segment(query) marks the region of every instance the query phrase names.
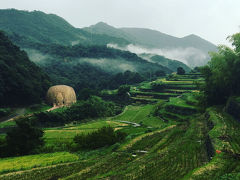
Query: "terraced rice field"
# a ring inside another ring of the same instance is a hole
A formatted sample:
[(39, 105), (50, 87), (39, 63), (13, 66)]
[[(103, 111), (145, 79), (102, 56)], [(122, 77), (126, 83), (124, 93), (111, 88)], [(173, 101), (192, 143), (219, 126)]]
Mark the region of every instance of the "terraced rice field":
[[(132, 91), (143, 95), (142, 99), (153, 99), (157, 101), (157, 104), (133, 104), (126, 107), (123, 113), (117, 116), (98, 120), (84, 124), (75, 125), (73, 124), (58, 128), (45, 129), (45, 138), (48, 145), (73, 141), (72, 140), (75, 134), (92, 132), (101, 127), (108, 125), (112, 126), (117, 130), (127, 133), (127, 137), (123, 142), (97, 150), (81, 151), (75, 154), (70, 153), (66, 155), (77, 159), (72, 162), (72, 160), (61, 162), (50, 160), (53, 165), (41, 165), (44, 159), (35, 162), (35, 164), (28, 167), (12, 170), (6, 175), (7, 171), (3, 170), (0, 179), (89, 179), (149, 179), (165, 179), (169, 180), (182, 179), (206, 179), (217, 180), (232, 179), (236, 180), (240, 178), (240, 124), (229, 115), (223, 112), (221, 107), (213, 107), (208, 109), (206, 113), (199, 113), (197, 106), (196, 93), (182, 94), (186, 90), (168, 89), (166, 91), (175, 91), (182, 92), (176, 97), (170, 97), (167, 101), (154, 97), (154, 95), (160, 95), (160, 92), (142, 91), (138, 88)], [(190, 85), (189, 75), (180, 77)], [(151, 87), (146, 84), (142, 84), (146, 89)], [(180, 83), (175, 83), (171, 81), (169, 84), (179, 85)], [(134, 126), (134, 122), (140, 125), (141, 126)], [(46, 162), (51, 158), (46, 156)], [(14, 157), (9, 161), (13, 162)]]
[[(171, 97), (177, 97), (184, 93), (187, 93), (198, 92), (198, 88), (197, 87), (196, 82), (201, 83), (203, 79), (202, 79), (201, 75), (193, 74), (189, 74), (187, 75), (175, 75), (175, 78), (172, 80), (166, 80), (165, 78), (161, 78), (156, 80), (152, 82), (144, 82), (140, 84), (140, 85), (136, 87), (132, 87), (130, 92), (132, 96), (132, 98), (135, 102), (140, 101), (138, 102), (152, 103), (156, 103), (158, 99), (168, 100)], [(152, 84), (160, 84), (164, 85), (164, 89), (163, 89), (159, 92), (157, 92), (153, 89)]]

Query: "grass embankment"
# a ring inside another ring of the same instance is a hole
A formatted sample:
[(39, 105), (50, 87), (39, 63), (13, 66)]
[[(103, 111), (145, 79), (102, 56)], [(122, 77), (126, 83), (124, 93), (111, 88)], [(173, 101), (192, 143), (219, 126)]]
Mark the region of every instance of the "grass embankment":
[(207, 110), (209, 117), (208, 121), (213, 123), (213, 128), (209, 132), (210, 139), (211, 139), (214, 150), (216, 150), (215, 154), (211, 161), (207, 164), (195, 170), (191, 173), (184, 179), (236, 179), (236, 180), (240, 178), (240, 138), (239, 134), (240, 130), (240, 124), (228, 114), (223, 112), (221, 107), (212, 107)]
[(0, 129), (3, 128), (12, 127), (10, 126), (15, 126), (16, 124), (16, 122), (14, 121), (3, 121), (5, 122), (1, 122), (0, 125)]
[(79, 159), (78, 155), (69, 153), (67, 152), (58, 152), (54, 153), (42, 154), (23, 156), (22, 157), (6, 158), (0, 159), (0, 174), (17, 171), (21, 171), (30, 169), (34, 168), (47, 166), (61, 163), (77, 161)]
[[(174, 75), (174, 77), (169, 79), (164, 78), (160, 78), (154, 81), (150, 82), (144, 82), (139, 85), (135, 87), (132, 87), (130, 93), (135, 101), (150, 103), (156, 103), (158, 99), (162, 99), (165, 100), (171, 97), (175, 97), (179, 96), (184, 93), (187, 93), (198, 92), (197, 84), (195, 83), (201, 83), (203, 79), (200, 77), (196, 75), (190, 74), (186, 74), (188, 75)], [(165, 87), (160, 90), (154, 89), (153, 85), (155, 86), (159, 85), (163, 87)]]

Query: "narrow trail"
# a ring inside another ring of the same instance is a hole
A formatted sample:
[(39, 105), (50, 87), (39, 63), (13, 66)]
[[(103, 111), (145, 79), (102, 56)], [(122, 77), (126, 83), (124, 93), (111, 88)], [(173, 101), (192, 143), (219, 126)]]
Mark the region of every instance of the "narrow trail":
[(116, 120), (114, 121), (119, 122), (120, 122), (133, 125), (135, 127), (140, 127), (141, 125), (137, 123), (133, 122), (126, 121)]
[(65, 106), (53, 106), (53, 107), (45, 111), (49, 112), (59, 108), (63, 107)]
[(20, 116), (24, 115), (26, 111), (26, 108), (18, 108), (14, 113), (6, 117), (1, 118), (0, 121), (1, 122), (7, 121), (11, 121), (19, 117)]

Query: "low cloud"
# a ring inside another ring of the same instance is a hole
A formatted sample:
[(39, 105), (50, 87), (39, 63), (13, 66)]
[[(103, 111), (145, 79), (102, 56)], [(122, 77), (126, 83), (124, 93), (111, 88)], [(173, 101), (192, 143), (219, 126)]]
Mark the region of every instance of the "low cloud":
[(133, 63), (132, 65), (131, 63), (126, 61), (122, 59), (111, 59), (103, 58), (99, 59), (87, 58), (81, 58), (76, 61), (75, 59), (74, 62), (81, 63), (88, 63), (94, 66), (96, 66), (107, 72), (113, 73), (120, 72), (124, 72), (128, 70), (132, 71), (136, 71), (136, 70)]
[[(96, 59), (98, 58), (66, 58), (63, 60), (62, 61), (59, 57), (59, 61), (63, 62), (61, 63), (66, 63), (66, 65), (75, 66), (80, 65), (86, 63), (99, 68), (106, 72), (113, 73), (124, 72), (128, 70), (135, 72), (136, 71), (135, 64), (133, 63), (120, 58), (118, 59), (102, 58)], [(40, 66), (47, 66), (51, 64), (51, 61), (58, 61), (58, 59), (57, 58), (50, 55), (45, 55), (39, 51), (38, 50), (30, 49), (24, 49), (27, 53), (29, 57), (29, 59)]]
[(178, 60), (192, 67), (196, 66), (203, 65), (205, 64), (209, 56), (200, 50), (192, 47), (183, 48), (165, 49), (157, 49), (155, 48), (151, 49), (143, 47), (136, 45), (130, 44), (124, 47), (120, 47), (116, 44), (108, 44), (107, 46), (111, 48), (120, 49), (120, 50), (129, 51), (136, 54), (143, 54), (143, 53), (159, 55), (164, 56), (167, 58), (175, 60)]
[(53, 58), (49, 55), (45, 55), (42, 53), (36, 50), (32, 49), (24, 49), (27, 53), (30, 60), (39, 65), (41, 65), (46, 63), (48, 59)]

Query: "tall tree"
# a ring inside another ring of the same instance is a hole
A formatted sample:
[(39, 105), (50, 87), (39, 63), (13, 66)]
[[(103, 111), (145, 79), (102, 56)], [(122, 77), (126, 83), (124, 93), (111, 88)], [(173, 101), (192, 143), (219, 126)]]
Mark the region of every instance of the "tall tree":
[(201, 68), (201, 72), (202, 72), (205, 78), (205, 83), (202, 88), (206, 100), (208, 104), (220, 104), (225, 103), (229, 96), (234, 95), (240, 95), (240, 32), (230, 37), (229, 38), (233, 45), (234, 49), (232, 49), (226, 46), (219, 46), (219, 51), (216, 53), (210, 53), (211, 57), (211, 61), (205, 66)]
[(7, 134), (6, 139), (7, 147), (9, 156), (10, 155), (22, 155), (30, 153), (35, 149), (43, 145), (44, 142), (42, 136), (43, 138), (43, 131), (34, 125), (34, 123), (31, 119), (27, 118), (23, 118), (25, 119), (20, 119), (17, 121), (16, 122), (17, 126), (9, 131)]

